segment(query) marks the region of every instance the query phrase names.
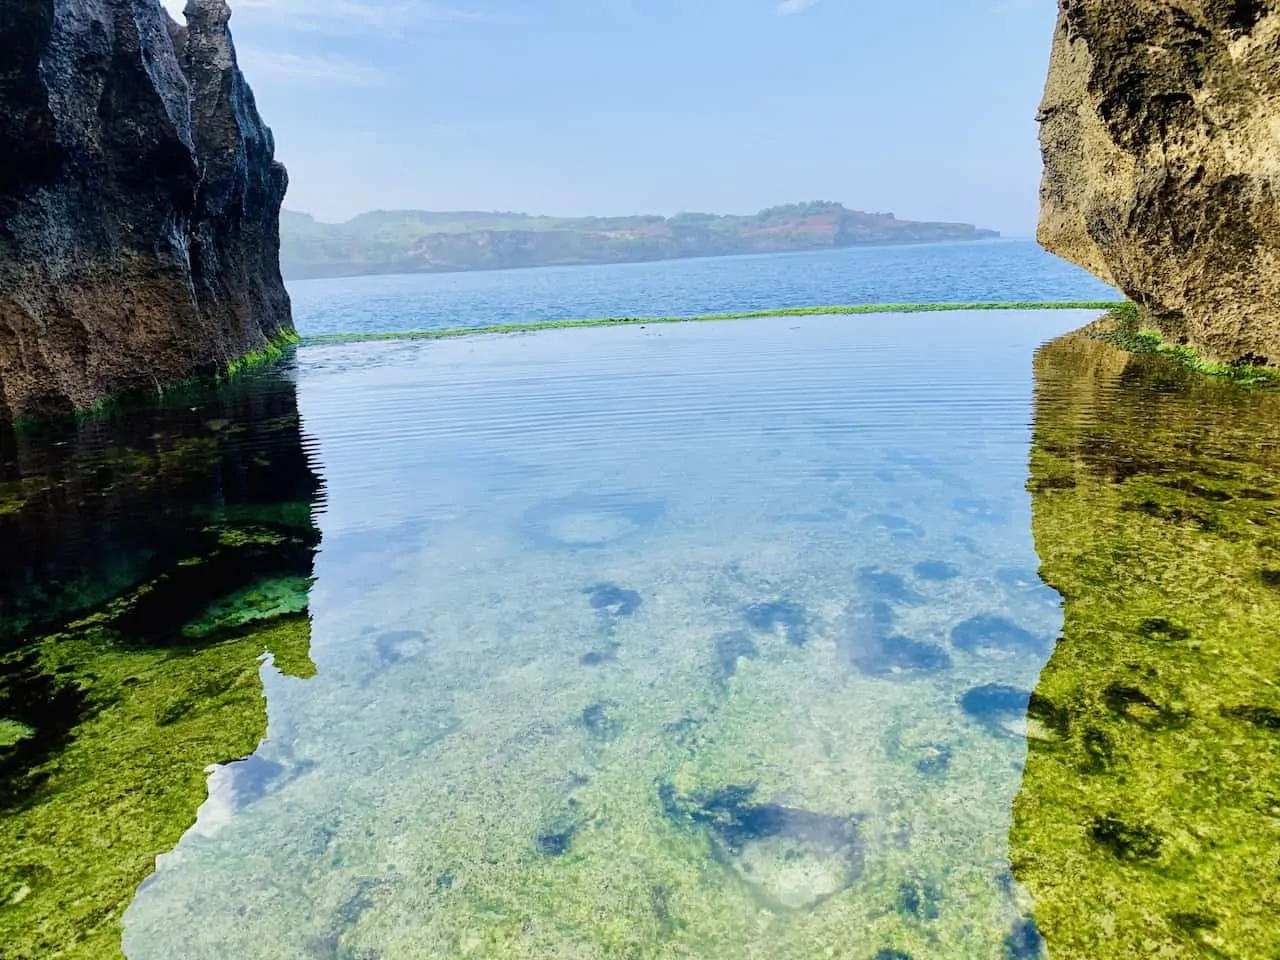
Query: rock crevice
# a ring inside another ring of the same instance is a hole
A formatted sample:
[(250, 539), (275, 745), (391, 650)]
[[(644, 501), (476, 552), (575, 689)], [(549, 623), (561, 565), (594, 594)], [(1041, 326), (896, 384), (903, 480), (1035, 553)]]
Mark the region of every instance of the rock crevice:
[(1039, 120), (1044, 163), (1039, 240), (1048, 250), (1089, 270), (1133, 299), (1168, 339), (1186, 344), (1214, 361), (1280, 364), (1280, 49), (1280, 5), (1271, 0), (1060, 0), (1050, 69)]
[(174, 22), (155, 0), (16, 0), (0, 5), (0, 244), (0, 417), (52, 413), (86, 406), (116, 392), (173, 381), (255, 351), (292, 329), (289, 298), (281, 281), (278, 252), (279, 212), (287, 184), (285, 168), (274, 160), (274, 139), (258, 114), (252, 92), (237, 66), (225, 0), (188, 0), (185, 27)]

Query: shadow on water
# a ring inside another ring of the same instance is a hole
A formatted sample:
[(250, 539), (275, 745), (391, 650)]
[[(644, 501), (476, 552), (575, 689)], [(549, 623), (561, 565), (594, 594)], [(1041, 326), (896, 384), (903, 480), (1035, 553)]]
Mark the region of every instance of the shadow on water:
[(1047, 344), (1036, 358), (1037, 397), (1031, 476), (1034, 534), (1045, 580), (1065, 597), (1065, 631), (1030, 698), (1028, 758), (1010, 832), (1014, 874), (1036, 900), (1036, 920), (1054, 960), (1101, 960), (1142, 956), (1270, 958), (1280, 955), (1280, 660), (1275, 643), (1280, 601), (1280, 397), (1198, 379), (1155, 358), (1130, 357), (1078, 333)]
[[(313, 675), (307, 602), (319, 533), (311, 517), (322, 487), (308, 460), (289, 371), (251, 373), (233, 383), (117, 417), (56, 425), (36, 434), (0, 426), (0, 709), (0, 958), (30, 960), (52, 956), (100, 959), (121, 956), (119, 918), (160, 853), (172, 847), (193, 822), (206, 794), (207, 766), (249, 756), (265, 733), (267, 718), (259, 674), (261, 655), (270, 653), (278, 670), (301, 679)], [(263, 790), (271, 770), (246, 769)]]

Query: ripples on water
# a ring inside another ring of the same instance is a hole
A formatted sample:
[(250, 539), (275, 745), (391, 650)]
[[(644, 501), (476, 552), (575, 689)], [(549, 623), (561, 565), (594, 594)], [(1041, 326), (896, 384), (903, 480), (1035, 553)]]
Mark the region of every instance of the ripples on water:
[[(0, 508), (3, 531), (51, 546), (6, 602), (4, 786), (0, 926), (24, 958), (90, 930), (78, 956), (108, 956), (122, 910), (129, 958), (522, 957), (1032, 958), (1253, 956), (1275, 955), (1276, 682), (1269, 628), (1277, 613), (1274, 398), (1202, 381), (1076, 337), (1038, 345), (1089, 318), (1070, 314), (951, 314), (568, 331), (468, 341), (306, 348), (293, 379), (268, 372), (192, 409), (182, 404), (119, 439), (107, 427), (13, 453)], [(60, 726), (51, 719), (59, 696), (94, 704)]]

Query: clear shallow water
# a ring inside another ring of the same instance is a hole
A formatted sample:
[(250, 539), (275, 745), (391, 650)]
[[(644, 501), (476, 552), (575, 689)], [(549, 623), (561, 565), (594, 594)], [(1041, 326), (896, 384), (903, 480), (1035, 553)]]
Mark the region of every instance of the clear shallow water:
[(1045, 253), (1033, 240), (1003, 240), (987, 242), (856, 248), (815, 252), (682, 260), (651, 263), (297, 281), (289, 285), (298, 330), (304, 335), (437, 329), (618, 316), (686, 316), (727, 311), (749, 311), (820, 305), (951, 302), (1091, 301), (1119, 299), (1117, 292), (1071, 264)]
[(127, 957), (849, 957), (1273, 957), (1276, 948), (1277, 675), (1269, 628), (1280, 614), (1275, 397), (1221, 386), (1075, 336), (1038, 346), (1090, 317), (1061, 313), (792, 319), (304, 349), (295, 364), (140, 419), (5, 447), (4, 532), (49, 545), (37, 566), (6, 555), (0, 815), (0, 939), (15, 957), (111, 956), (122, 942)]
[(125, 917), (130, 957), (296, 956), (331, 942), (351, 956), (812, 956), (814, 949), (922, 951), (930, 940), (898, 907), (910, 884), (946, 956), (992, 956), (1029, 909), (1009, 878), (1006, 836), (1024, 745), (1002, 731), (1019, 713), (968, 715), (959, 703), (974, 687), (1033, 684), (1061, 621), (1056, 595), (1037, 587), (1025, 490), (1032, 347), (1082, 316), (959, 316), (949, 319), (764, 321), (642, 332), (598, 331), (421, 347), (307, 350), (300, 361), (300, 410), (323, 463), (328, 498), (312, 596), (314, 680), (265, 679), (272, 723), (254, 761), (280, 771), (266, 790), (240, 806), (234, 764), (188, 837), (166, 856)]

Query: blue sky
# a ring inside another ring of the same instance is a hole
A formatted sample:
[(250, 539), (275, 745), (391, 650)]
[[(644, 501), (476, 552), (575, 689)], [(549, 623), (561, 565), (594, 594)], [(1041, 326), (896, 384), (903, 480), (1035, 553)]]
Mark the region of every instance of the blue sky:
[(746, 213), (781, 202), (822, 198), (909, 218), (961, 220), (1028, 236), (1034, 229), (1039, 171), (1035, 116), (1046, 70), (1056, 4), (1051, 0), (541, 0), (232, 0), (232, 27), (240, 57), (293, 181), (285, 205), (334, 221), (373, 208), (510, 210), (568, 215), (698, 211)]

